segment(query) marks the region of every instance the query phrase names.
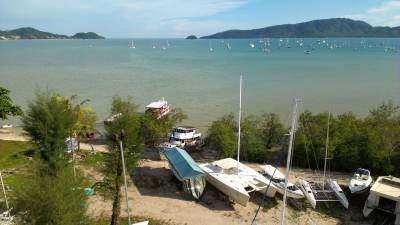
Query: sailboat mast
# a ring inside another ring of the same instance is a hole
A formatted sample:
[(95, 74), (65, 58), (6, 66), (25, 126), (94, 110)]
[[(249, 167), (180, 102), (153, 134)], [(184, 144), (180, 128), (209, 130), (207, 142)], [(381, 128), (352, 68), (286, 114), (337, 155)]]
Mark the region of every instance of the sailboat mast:
[(327, 156), (328, 154), (329, 137), (330, 125), (330, 120), (331, 114), (330, 111), (328, 115), (327, 130), (326, 137), (325, 152), (324, 169), (323, 178), (324, 182), (322, 183), (325, 183), (326, 175)]
[(294, 135), (296, 131), (297, 117), (298, 105), (299, 99), (295, 99), (293, 108), (292, 117), (291, 128), (289, 132), (290, 137), (289, 142), (287, 159), (286, 164), (285, 178), (285, 182), (283, 200), (283, 208), (281, 216), (281, 225), (284, 225), (285, 223), (286, 200), (287, 198), (287, 186), (291, 162), (293, 147), (294, 140)]
[(121, 135), (119, 143), (120, 144), (120, 148), (121, 158), (123, 170), (125, 193), (126, 205), (127, 209), (128, 219), (129, 225), (131, 225), (131, 218), (129, 205), (128, 200), (127, 182), (126, 175), (125, 163), (123, 149), (123, 142), (122, 144), (123, 136), (123, 132), (121, 132)]
[(4, 196), (7, 209), (7, 210), (9, 214), (9, 206), (6, 193), (5, 187), (2, 176), (1, 171), (0, 173), (0, 179), (3, 191)]
[(240, 75), (240, 80), (239, 101), (239, 106), (238, 123), (238, 135), (237, 152), (237, 172), (239, 175), (239, 170), (240, 152), (240, 147), (241, 129), (241, 116), (242, 98), (242, 75)]

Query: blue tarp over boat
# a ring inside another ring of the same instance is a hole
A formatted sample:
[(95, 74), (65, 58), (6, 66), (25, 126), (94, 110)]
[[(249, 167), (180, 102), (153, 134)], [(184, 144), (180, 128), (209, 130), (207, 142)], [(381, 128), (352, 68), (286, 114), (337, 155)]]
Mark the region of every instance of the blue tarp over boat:
[(179, 180), (183, 182), (185, 190), (189, 192), (197, 199), (200, 197), (204, 190), (206, 183), (205, 178), (205, 174), (202, 170), (186, 151), (179, 148), (175, 147), (164, 151), (163, 153), (167, 159), (172, 170), (174, 174)]
[(186, 151), (182, 149), (175, 147), (171, 149), (164, 152), (164, 154), (175, 171), (179, 177), (177, 178), (180, 180), (187, 180), (187, 179), (199, 176), (205, 176), (205, 174), (202, 170)]

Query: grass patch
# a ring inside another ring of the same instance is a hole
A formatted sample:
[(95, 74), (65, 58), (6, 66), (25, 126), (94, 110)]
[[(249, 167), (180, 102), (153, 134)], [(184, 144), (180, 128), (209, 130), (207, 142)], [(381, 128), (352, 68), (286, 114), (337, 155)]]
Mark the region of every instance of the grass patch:
[(25, 156), (30, 153), (32, 146), (33, 145), (29, 142), (19, 141), (10, 141), (0, 140), (0, 170), (9, 168), (13, 168), (21, 165), (27, 162), (29, 157)]
[(85, 158), (79, 161), (79, 165), (86, 166), (94, 167), (96, 168), (100, 168), (104, 167), (104, 165), (105, 161), (109, 154), (100, 152), (96, 152), (96, 154), (92, 155), (94, 154), (87, 153)]

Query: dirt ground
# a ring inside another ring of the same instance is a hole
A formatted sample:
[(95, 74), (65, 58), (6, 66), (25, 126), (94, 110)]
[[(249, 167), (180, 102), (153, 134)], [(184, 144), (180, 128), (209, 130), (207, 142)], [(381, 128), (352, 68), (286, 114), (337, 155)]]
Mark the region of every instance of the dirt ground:
[[(227, 197), (208, 183), (201, 200), (194, 200), (190, 194), (184, 192), (181, 183), (175, 178), (170, 170), (166, 161), (160, 161), (157, 150), (146, 149), (144, 158), (137, 169), (129, 174), (131, 178), (128, 182), (128, 194), (131, 213), (135, 216), (141, 216), (168, 221), (174, 224), (199, 225), (250, 225), (260, 202), (263, 196), (258, 193), (253, 193), (246, 207), (230, 202)], [(350, 209), (346, 211), (340, 203), (334, 202), (327, 204), (319, 203), (314, 211), (305, 200), (294, 200), (288, 199), (286, 218), (287, 224), (306, 225), (317, 225), (321, 224), (332, 225), (342, 224), (357, 225), (361, 224), (368, 225), (373, 223), (362, 218), (362, 209), (366, 196), (351, 197), (347, 192), (350, 203)], [(273, 198), (266, 198), (265, 207), (261, 209), (256, 220), (256, 224), (280, 224), (282, 208), (282, 196), (278, 194)], [(88, 214), (92, 217), (96, 218), (109, 217), (112, 211), (112, 203), (110, 198), (105, 198), (98, 193), (88, 198)], [(89, 182), (93, 184), (97, 182), (103, 181), (104, 175), (96, 168), (84, 167), (83, 171)], [(315, 179), (315, 173), (310, 170), (293, 168), (290, 175), (291, 182), (297, 182), (298, 178), (303, 177), (310, 179)], [(23, 134), (10, 130), (0, 129), (0, 139), (22, 141), (29, 140)], [(333, 172), (329, 175), (338, 181), (340, 185), (346, 186), (349, 181), (351, 174)], [(199, 162), (212, 161), (214, 157), (211, 152), (192, 153), (193, 158)], [(107, 152), (106, 146), (100, 142), (88, 144), (84, 143), (80, 147), (89, 151), (93, 147), (96, 151)], [(122, 216), (127, 216), (125, 202), (123, 202), (121, 212)], [(251, 167), (257, 169), (259, 164), (242, 162)], [(344, 187), (345, 193), (348, 188)]]
[[(214, 224), (223, 225), (250, 225), (257, 209), (258, 205), (262, 198), (260, 193), (252, 193), (250, 201), (246, 207), (230, 202), (227, 197), (208, 183), (201, 199), (197, 201), (192, 198), (190, 194), (184, 192), (179, 181), (173, 175), (168, 166), (168, 162), (158, 160), (157, 152), (148, 150), (146, 157), (135, 171), (132, 171), (131, 176), (134, 180), (129, 180), (128, 189), (129, 203), (132, 214), (171, 221), (175, 224), (202, 225)], [(328, 225), (345, 224), (373, 224), (362, 218), (362, 200), (346, 211), (340, 203), (331, 203), (317, 207), (321, 208), (314, 211), (305, 200), (293, 200), (289, 199), (286, 216), (287, 224), (308, 225), (315, 225), (324, 224)], [(282, 208), (282, 196), (277, 194), (275, 198), (266, 198), (265, 209), (261, 209), (256, 220), (257, 224), (280, 224)], [(94, 217), (105, 216), (110, 216), (111, 210), (111, 201), (95, 195), (89, 199), (89, 214)], [(295, 181), (300, 177), (306, 177), (310, 178), (315, 175), (312, 171), (301, 169), (293, 169), (289, 178)], [(338, 173), (332, 173), (331, 176), (341, 184), (347, 184), (351, 174)], [(102, 180), (102, 176), (94, 169), (86, 170), (88, 177)], [(125, 201), (122, 205), (122, 215), (126, 215)], [(255, 169), (259, 164), (246, 164)]]

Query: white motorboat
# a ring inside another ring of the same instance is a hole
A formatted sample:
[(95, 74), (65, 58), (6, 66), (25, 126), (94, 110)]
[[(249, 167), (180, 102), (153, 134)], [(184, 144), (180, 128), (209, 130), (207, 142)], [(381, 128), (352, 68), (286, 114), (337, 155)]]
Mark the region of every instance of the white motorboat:
[(267, 195), (271, 197), (275, 196), (276, 191), (276, 187), (266, 178), (260, 174), (256, 171), (231, 158), (226, 158), (210, 163), (205, 163), (198, 166), (206, 173), (206, 180), (210, 183), (215, 187), (225, 194), (232, 200), (246, 207), (246, 205), (250, 198), (249, 193), (254, 191), (258, 191), (264, 194), (270, 182), (270, 186), (268, 190)]
[(370, 171), (366, 169), (360, 168), (358, 168), (354, 174), (354, 175), (350, 181), (349, 188), (351, 193), (354, 194), (362, 193), (368, 190), (369, 188), (372, 184), (373, 180), (370, 174)]
[(11, 128), (14, 126), (12, 124), (5, 124), (0, 127), (4, 129)]
[[(277, 190), (280, 194), (284, 195), (285, 187), (285, 175), (282, 173), (275, 167), (271, 165), (262, 165), (264, 166), (260, 166), (261, 170), (261, 172), (266, 178), (270, 179), (277, 189)], [(288, 181), (287, 184), (287, 196), (291, 198), (299, 199), (304, 197), (304, 195), (302, 191), (296, 186), (292, 183)]]
[(300, 187), (302, 190), (305, 196), (312, 206), (314, 209), (316, 206), (316, 201), (314, 193), (312, 190), (311, 185), (306, 180), (300, 179), (299, 178), (299, 183)]
[(156, 116), (158, 120), (159, 119), (164, 116), (168, 114), (171, 110), (171, 109), (167, 101), (164, 100), (164, 98), (161, 98), (163, 99), (153, 102), (146, 106), (146, 110), (145, 112), (146, 114), (150, 114)]
[(194, 146), (200, 143), (201, 139), (201, 133), (197, 133), (195, 127), (187, 126), (180, 126), (175, 128), (173, 132), (169, 135), (169, 141), (170, 143), (179, 147), (192, 146)]

